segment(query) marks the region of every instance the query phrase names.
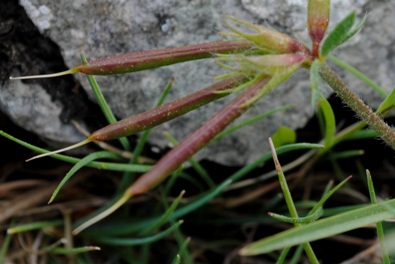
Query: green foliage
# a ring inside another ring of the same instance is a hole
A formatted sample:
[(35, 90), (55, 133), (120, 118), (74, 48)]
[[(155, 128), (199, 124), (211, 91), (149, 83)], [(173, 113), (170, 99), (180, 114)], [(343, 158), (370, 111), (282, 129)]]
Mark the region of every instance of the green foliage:
[(395, 199), (390, 200), (379, 204), (372, 205), (368, 205), (362, 208), (353, 210), (340, 214), (319, 220), (315, 222), (282, 232), (268, 238), (257, 241), (242, 249), (240, 254), (247, 255), (253, 255), (267, 253), (279, 249), (317, 240), (352, 230), (393, 217), (395, 215), (393, 211), (392, 211), (395, 205)]
[(325, 57), (332, 51), (336, 48), (344, 43), (354, 36), (362, 27), (366, 19), (366, 15), (360, 23), (353, 28), (355, 22), (356, 16), (356, 12), (352, 12), (347, 16), (340, 22), (336, 26), (333, 30), (327, 37), (324, 41), (321, 50), (321, 56)]
[(280, 126), (277, 130), (273, 135), (272, 138), (274, 146), (279, 147), (284, 145), (291, 144), (296, 142), (296, 133), (294, 130), (284, 126)]

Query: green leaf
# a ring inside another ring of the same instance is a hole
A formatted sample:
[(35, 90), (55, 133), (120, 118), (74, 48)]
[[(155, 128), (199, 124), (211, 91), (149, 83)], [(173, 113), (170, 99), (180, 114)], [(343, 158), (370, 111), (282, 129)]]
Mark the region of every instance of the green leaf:
[(94, 246), (87, 246), (83, 247), (73, 248), (70, 249), (66, 248), (62, 248), (59, 247), (54, 249), (50, 251), (55, 254), (70, 255), (72, 255), (84, 253), (92, 251), (96, 251), (100, 250), (100, 247)]
[(141, 231), (140, 233), (143, 234), (148, 234), (152, 232), (154, 232), (160, 228), (163, 224), (167, 222), (170, 216), (178, 206), (182, 198), (185, 193), (185, 191), (182, 191), (179, 195), (172, 203), (166, 211), (160, 218), (157, 222), (150, 226), (146, 229)]
[[(382, 255), (383, 263), (386, 264), (390, 264), (391, 262), (388, 253), (388, 251), (384, 234), (384, 231), (382, 222), (377, 222), (376, 225), (377, 235), (379, 239), (380, 246), (380, 250)], [(374, 187), (372, 178), (369, 170), (366, 170), (368, 186), (369, 190), (370, 197), (372, 204), (377, 204), (377, 200)]]
[(364, 24), (366, 20), (366, 14), (359, 24), (355, 26), (352, 30), (347, 33), (342, 40), (343, 41), (339, 44), (337, 45), (340, 46), (342, 44), (346, 42), (351, 38), (357, 33), (358, 33)]
[(324, 97), (320, 97), (320, 109), (325, 121), (324, 143), (324, 144), (326, 148), (331, 148), (333, 144), (336, 130), (336, 123), (334, 114), (330, 104), (329, 103)]
[[(89, 83), (95, 96), (98, 103), (107, 121), (111, 124), (115, 123), (118, 121), (117, 120), (106, 100), (95, 78), (91, 75), (86, 75)], [(130, 144), (126, 137), (123, 137), (119, 139), (119, 140), (125, 150), (130, 150)], [(82, 63), (88, 63), (87, 59), (84, 54), (81, 54), (81, 57)]]
[(351, 29), (354, 24), (356, 16), (356, 15), (355, 11), (353, 11), (340, 22), (339, 22), (333, 30), (328, 36), (325, 40), (322, 46), (321, 51), (321, 55), (325, 57), (326, 56), (333, 50), (340, 45), (344, 43), (344, 41), (350, 38), (349, 35)]
[(41, 229), (56, 226), (61, 225), (63, 222), (60, 220), (56, 220), (54, 221), (42, 221), (25, 224), (23, 224), (9, 228), (7, 231), (8, 234), (13, 234), (25, 232), (33, 230)]
[[(130, 164), (117, 163), (103, 162), (99, 162), (93, 161), (85, 165), (86, 166), (99, 169), (117, 171), (123, 171), (136, 172), (141, 173), (149, 171), (153, 167), (148, 165)], [(50, 151), (33, 145), (18, 139), (5, 132), (0, 129), (0, 135), (16, 143), (36, 152), (41, 153), (46, 153)], [(66, 162), (75, 164), (80, 161), (80, 159), (60, 154), (54, 154), (50, 157)]]
[(377, 111), (378, 114), (381, 115), (389, 110), (395, 106), (395, 86), (394, 88), (391, 92), (385, 99), (381, 105), (379, 107)]
[(164, 238), (169, 235), (174, 231), (181, 225), (183, 221), (179, 221), (167, 229), (157, 234), (148, 237), (138, 238), (129, 238), (121, 237), (123, 238), (111, 237), (103, 237), (97, 238), (97, 241), (104, 244), (118, 246), (125, 246), (142, 245), (152, 243)]
[(298, 245), (304, 243), (321, 239), (345, 232), (355, 229), (393, 217), (395, 215), (394, 210), (389, 210), (395, 208), (395, 199), (393, 199), (379, 204), (371, 205), (323, 219), (317, 221), (309, 224), (294, 228), (288, 230), (267, 238), (254, 242), (241, 249), (241, 255), (255, 255), (262, 254), (287, 247)]
[(289, 104), (290, 105), (286, 105), (275, 108), (259, 115), (258, 115), (234, 125), (227, 128), (218, 134), (217, 135), (213, 140), (217, 140), (238, 130), (249, 125), (253, 124), (266, 118), (273, 115), (278, 112), (287, 110), (293, 106)]
[(294, 130), (284, 126), (280, 126), (277, 130), (273, 135), (272, 138), (274, 145), (274, 146), (279, 147), (284, 145), (291, 144), (296, 142), (296, 134)]
[(119, 158), (119, 156), (111, 152), (105, 151), (100, 151), (89, 154), (85, 157), (77, 162), (70, 170), (65, 176), (55, 189), (48, 203), (52, 203), (55, 198), (60, 190), (75, 173), (82, 168), (87, 166), (90, 163), (95, 160), (103, 158), (110, 158), (115, 159)]

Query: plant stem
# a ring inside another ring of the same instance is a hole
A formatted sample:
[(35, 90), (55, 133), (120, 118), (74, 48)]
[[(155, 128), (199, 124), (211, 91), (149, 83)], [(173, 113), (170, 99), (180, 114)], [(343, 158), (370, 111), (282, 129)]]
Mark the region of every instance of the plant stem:
[(380, 136), (389, 146), (395, 150), (395, 133), (388, 124), (387, 124), (368, 106), (337, 76), (337, 74), (327, 65), (323, 63), (320, 66), (320, 75), (331, 87), (341, 99), (345, 103), (365, 122), (380, 135)]
[[(299, 218), (298, 213), (296, 208), (289, 188), (283, 171), (280, 163), (278, 159), (277, 155), (273, 142), (271, 138), (269, 138), (269, 143), (273, 157), (273, 158), (275, 165), (276, 170), (278, 175), (281, 188), (290, 214), (293, 218), (297, 219)], [(302, 244), (306, 253), (311, 263), (315, 264), (319, 264), (319, 262), (310, 244), (310, 243), (307, 242)], [(294, 226), (297, 227), (301, 226), (303, 224), (298, 223), (294, 223)]]

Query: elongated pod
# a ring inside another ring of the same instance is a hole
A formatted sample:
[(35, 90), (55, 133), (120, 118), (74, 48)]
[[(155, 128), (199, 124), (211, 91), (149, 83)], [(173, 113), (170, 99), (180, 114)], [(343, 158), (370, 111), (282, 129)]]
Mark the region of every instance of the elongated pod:
[(127, 54), (122, 54), (113, 56), (91, 61), (78, 65), (73, 68), (63, 72), (48, 74), (17, 77), (10, 77), (10, 79), (23, 79), (44, 78), (55, 77), (79, 72), (81, 73), (93, 75), (107, 75), (120, 74), (140, 71), (159, 67), (183, 62), (214, 57), (217, 54), (223, 54), (240, 52), (254, 48), (254, 44), (248, 41), (227, 41), (206, 43), (181, 47), (152, 50), (145, 51)]
[(244, 78), (243, 76), (238, 76), (226, 79), (218, 82), (208, 87), (185, 96), (181, 98), (158, 107), (114, 123), (93, 132), (88, 138), (83, 141), (68, 147), (36, 156), (28, 160), (28, 161), (73, 149), (94, 141), (102, 141), (115, 139), (143, 131), (175, 118), (186, 113), (229, 94), (230, 93), (216, 93), (219, 91), (227, 90), (240, 84)]

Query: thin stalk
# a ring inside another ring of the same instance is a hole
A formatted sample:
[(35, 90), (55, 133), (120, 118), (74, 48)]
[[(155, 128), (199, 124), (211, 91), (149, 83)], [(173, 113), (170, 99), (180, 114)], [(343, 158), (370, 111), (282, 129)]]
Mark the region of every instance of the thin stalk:
[[(86, 76), (94, 94), (97, 101), (108, 123), (112, 124), (117, 122), (117, 120), (111, 109), (108, 104), (95, 78), (91, 75), (86, 75)], [(130, 144), (126, 137), (122, 137), (118, 139), (125, 150), (130, 150)], [(83, 63), (87, 63), (87, 59), (84, 54), (81, 54), (81, 59)]]
[[(380, 247), (380, 249), (383, 261), (383, 264), (390, 264), (391, 262), (389, 256), (385, 238), (384, 233), (383, 225), (381, 221), (376, 223), (377, 235), (379, 239)], [(375, 192), (372, 178), (369, 170), (366, 170), (367, 179), (369, 190), (370, 197), (372, 204), (378, 204), (378, 203)]]
[[(281, 165), (278, 159), (274, 145), (271, 138), (269, 138), (269, 144), (271, 149), (276, 170), (278, 174), (279, 179), (281, 188), (289, 211), (291, 216), (291, 217), (296, 218), (295, 219), (299, 217), (296, 208), (290, 191), (284, 174), (282, 170)], [(311, 243), (304, 243), (303, 246), (306, 253), (311, 263), (314, 263), (319, 264), (319, 262), (310, 244)], [(296, 227), (303, 225), (299, 223), (294, 223), (295, 228)]]
[(380, 137), (390, 146), (395, 150), (395, 133), (388, 124), (385, 123), (377, 114), (373, 112), (371, 108), (364, 103), (342, 80), (338, 77), (336, 73), (325, 64), (320, 64), (320, 74), (323, 79), (329, 84), (339, 97), (365, 122), (373, 129), (376, 130)]

